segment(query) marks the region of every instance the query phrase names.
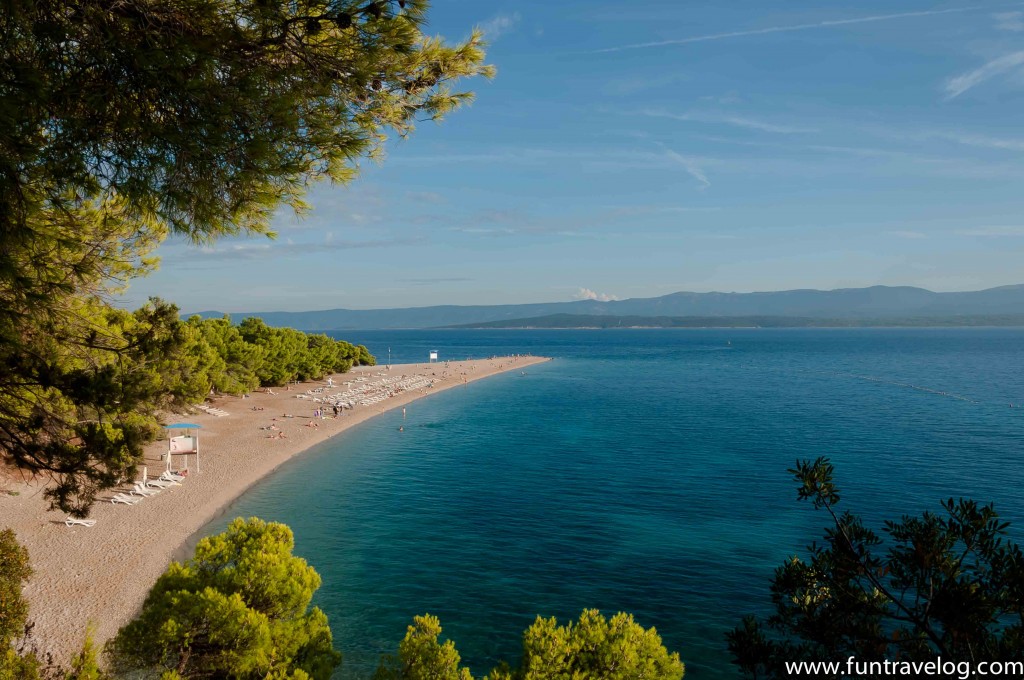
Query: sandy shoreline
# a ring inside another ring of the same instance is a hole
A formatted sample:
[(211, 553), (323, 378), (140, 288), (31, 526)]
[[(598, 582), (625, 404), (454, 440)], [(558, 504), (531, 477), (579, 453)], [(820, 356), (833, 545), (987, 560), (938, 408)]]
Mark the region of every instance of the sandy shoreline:
[[(249, 398), (224, 397), (214, 405), (230, 414), (224, 418), (200, 412), (179, 419), (200, 424), (201, 473), (133, 506), (110, 504), (111, 493), (102, 494), (90, 516), (98, 521), (93, 528), (64, 526), (65, 513), (47, 511), (40, 483), (6, 482), (3, 487), (17, 495), (0, 494), (0, 528), (13, 528), (20, 542), (28, 548), (34, 572), (24, 591), (30, 605), (30, 620), (34, 622), (33, 639), (41, 651), (52, 653), (57, 662), (64, 663), (80, 648), (88, 622), (94, 624), (97, 643), (105, 641), (136, 613), (151, 585), (194, 534), (251, 486), (298, 453), (384, 411), (399, 408), (424, 396), (503, 372), (517, 370), (549, 359), (536, 357), (501, 358), (443, 363), (361, 367), (333, 376), (334, 388), (321, 382), (274, 390), (275, 394), (255, 393)], [(367, 406), (359, 403), (339, 417), (315, 420), (319, 427), (307, 427), (319, 403), (295, 397), (312, 388), (327, 388), (309, 397), (322, 397), (404, 376), (420, 375), (434, 381), (432, 388), (411, 389)], [(165, 440), (148, 445), (145, 456), (150, 478), (159, 475), (166, 467), (160, 456), (168, 449)], [(287, 437), (282, 439), (267, 437), (280, 431)], [(262, 429), (273, 425), (280, 430)]]

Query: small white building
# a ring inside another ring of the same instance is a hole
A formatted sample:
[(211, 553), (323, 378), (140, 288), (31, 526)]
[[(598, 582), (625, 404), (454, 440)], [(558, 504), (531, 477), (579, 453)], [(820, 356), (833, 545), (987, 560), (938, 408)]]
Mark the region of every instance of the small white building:
[(429, 353), (429, 361), (430, 363), (434, 363), (438, 361), (438, 351), (436, 350), (431, 350)]

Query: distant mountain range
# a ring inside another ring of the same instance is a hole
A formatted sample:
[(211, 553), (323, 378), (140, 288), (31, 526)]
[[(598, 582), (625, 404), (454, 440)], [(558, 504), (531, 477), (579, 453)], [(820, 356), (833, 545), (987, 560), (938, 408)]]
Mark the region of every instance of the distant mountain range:
[[(680, 292), (652, 298), (637, 298), (605, 302), (594, 300), (510, 305), (466, 306), (447, 305), (426, 307), (365, 310), (338, 309), (300, 312), (254, 312), (230, 315), (237, 321), (249, 316), (261, 318), (270, 325), (291, 327), (308, 331), (368, 329), (410, 329), (461, 326), (499, 321), (514, 321), (560, 314), (620, 317), (799, 317), (805, 319), (855, 320), (916, 319), (919, 326), (925, 318), (975, 317), (1005, 315), (1024, 315), (1024, 288), (1024, 284), (966, 292), (935, 292), (920, 288), (878, 286), (825, 291), (806, 289), (772, 292), (738, 293), (704, 293)], [(223, 313), (215, 311), (199, 312), (202, 317), (221, 317)]]
[(830, 328), (853, 327), (923, 327), (946, 326), (966, 327), (973, 326), (1024, 326), (1024, 314), (1012, 315), (980, 315), (941, 317), (843, 318), (822, 318), (775, 316), (701, 316), (665, 317), (556, 314), (544, 316), (503, 321), (494, 321), (454, 326), (449, 328), (482, 329), (601, 329), (624, 328)]

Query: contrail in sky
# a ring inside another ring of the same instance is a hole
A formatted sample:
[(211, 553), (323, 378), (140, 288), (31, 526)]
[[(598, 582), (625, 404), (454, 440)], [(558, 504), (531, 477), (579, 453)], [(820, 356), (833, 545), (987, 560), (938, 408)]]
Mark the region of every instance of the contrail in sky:
[(721, 33), (652, 42), (632, 44), (595, 50), (588, 53), (606, 53), (649, 48), (711, 41), (748, 36), (800, 31), (854, 24), (874, 22), (905, 18), (929, 16), (974, 11), (983, 8), (977, 7), (966, 7), (939, 10), (921, 11), (882, 15), (878, 15), (847, 19), (829, 20), (813, 23), (770, 27), (759, 29)]
[(946, 85), (947, 99), (952, 99), (962, 94), (977, 85), (999, 74), (1024, 64), (1024, 51), (1019, 51), (999, 57), (988, 62), (981, 67), (972, 71), (950, 79)]

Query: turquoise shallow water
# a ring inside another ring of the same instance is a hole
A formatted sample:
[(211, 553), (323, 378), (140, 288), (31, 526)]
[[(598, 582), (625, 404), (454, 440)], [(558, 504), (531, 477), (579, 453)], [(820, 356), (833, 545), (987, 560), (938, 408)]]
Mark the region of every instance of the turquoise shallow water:
[(475, 674), (483, 675), (499, 658), (515, 658), (521, 633), (537, 614), (574, 617), (584, 608), (633, 612), (642, 624), (657, 627), (668, 647), (681, 653), (691, 678), (734, 678), (722, 635), (747, 613), (766, 610), (770, 577), (779, 563), (819, 536), (826, 519), (798, 503), (787, 470), (797, 457), (831, 456), (837, 466), (844, 504), (877, 524), (885, 517), (937, 508), (940, 498), (962, 495), (995, 502), (1019, 542), (1024, 534), (1024, 329), (952, 329), (515, 331), (383, 331), (340, 334), (365, 345), (384, 363), (389, 346), (395, 362), (422, 361), (431, 348), (449, 359), (524, 352), (554, 356), (555, 361), (451, 390), (411, 404), (404, 422), (400, 412), (386, 413), (301, 456), (242, 497), (207, 533), (221, 530), (229, 517), (255, 515), (289, 524), (296, 533), (297, 549), (324, 577), (315, 602), (327, 612), (345, 662), (339, 678), (367, 677), (383, 652), (394, 651), (414, 613), (436, 614)]

